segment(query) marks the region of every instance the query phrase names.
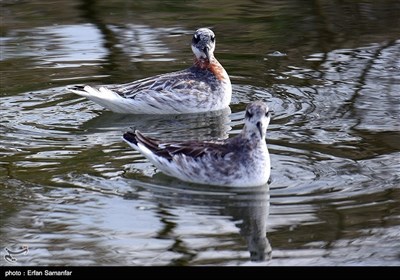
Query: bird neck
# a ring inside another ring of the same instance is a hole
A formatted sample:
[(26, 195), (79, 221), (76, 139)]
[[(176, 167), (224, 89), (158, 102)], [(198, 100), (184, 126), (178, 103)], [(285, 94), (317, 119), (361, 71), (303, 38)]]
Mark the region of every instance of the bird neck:
[(194, 66), (195, 66), (203, 70), (210, 68), (210, 65), (212, 65), (216, 59), (213, 57), (212, 56), (210, 60), (206, 58), (199, 58), (195, 57), (194, 62)]
[(258, 129), (249, 129), (249, 128), (245, 126), (242, 131), (240, 135), (254, 145), (265, 142), (265, 137), (264, 135), (260, 135), (260, 131), (259, 133)]
[(194, 67), (198, 68), (198, 69), (211, 71), (216, 77), (218, 80), (223, 81), (229, 80), (229, 78), (225, 70), (222, 66), (214, 56), (212, 56), (209, 60), (205, 58), (195, 58), (194, 63)]

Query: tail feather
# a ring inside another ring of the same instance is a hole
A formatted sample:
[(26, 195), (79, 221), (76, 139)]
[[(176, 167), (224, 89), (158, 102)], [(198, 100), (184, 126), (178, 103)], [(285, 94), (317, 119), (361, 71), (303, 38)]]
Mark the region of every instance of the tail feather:
[(112, 99), (114, 98), (119, 99), (124, 98), (122, 97), (117, 93), (105, 87), (100, 87), (98, 91), (96, 92), (101, 94), (101, 96), (107, 96), (107, 98)]
[(130, 144), (137, 146), (138, 143), (135, 132), (129, 132), (129, 131), (123, 134), (123, 139)]
[(67, 91), (68, 90), (79, 95), (84, 96), (89, 98), (91, 97), (95, 97), (103, 99), (110, 99), (110, 100), (114, 98), (122, 98), (118, 94), (104, 87), (100, 87), (99, 89), (94, 88), (88, 85), (74, 85), (76, 86), (71, 86), (67, 87)]
[(73, 86), (68, 86), (67, 89), (68, 90), (74, 93), (79, 95), (86, 96), (88, 95), (84, 88), (85, 88), (86, 85), (75, 85)]
[(139, 142), (141, 144), (151, 151), (157, 153), (159, 150), (159, 142), (155, 139), (144, 136), (139, 130), (134, 130), (133, 132), (129, 131), (123, 134), (123, 139), (127, 142), (132, 145), (138, 146)]
[(98, 89), (92, 87), (88, 85), (78, 85), (74, 86), (67, 87), (67, 90), (79, 95), (87, 98), (112, 111), (119, 113), (128, 113), (135, 112), (136, 106), (133, 105), (131, 100), (125, 98), (121, 96), (117, 93), (105, 87), (101, 87)]
[(172, 106), (165, 101), (165, 104), (161, 101), (154, 97), (159, 92), (154, 90), (147, 90), (136, 93), (142, 97), (136, 99), (137, 95), (132, 95), (128, 97), (121, 96), (118, 91), (108, 88), (105, 86), (99, 87), (98, 89), (88, 85), (76, 85), (65, 88), (69, 91), (89, 99), (105, 108), (117, 113), (130, 114), (178, 114), (183, 112), (175, 108), (173, 102)]

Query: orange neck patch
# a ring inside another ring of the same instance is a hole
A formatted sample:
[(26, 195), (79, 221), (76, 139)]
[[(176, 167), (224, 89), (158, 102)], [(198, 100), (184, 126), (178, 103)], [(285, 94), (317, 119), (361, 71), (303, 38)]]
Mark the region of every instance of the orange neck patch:
[(211, 62), (209, 60), (205, 59), (195, 59), (194, 65), (197, 67), (198, 67), (203, 70), (207, 70), (206, 69), (210, 71), (215, 75), (218, 80), (225, 80), (225, 73), (224, 69), (220, 63), (214, 58), (213, 59), (212, 57)]

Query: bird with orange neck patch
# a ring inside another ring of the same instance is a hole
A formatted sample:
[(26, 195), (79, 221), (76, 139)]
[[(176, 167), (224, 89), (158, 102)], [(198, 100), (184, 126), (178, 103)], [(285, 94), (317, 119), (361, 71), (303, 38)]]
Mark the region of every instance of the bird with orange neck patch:
[(223, 67), (214, 56), (215, 44), (216, 42), (214, 32), (207, 28), (201, 28), (196, 30), (192, 38), (191, 47), (195, 57), (193, 65), (190, 68), (180, 71), (163, 74), (124, 84), (107, 85), (96, 88), (89, 85), (77, 85), (66, 87), (69, 91), (85, 97), (112, 111), (119, 113), (132, 114), (175, 114), (196, 113), (220, 110), (229, 106), (231, 100), (232, 90), (231, 82), (227, 73)]

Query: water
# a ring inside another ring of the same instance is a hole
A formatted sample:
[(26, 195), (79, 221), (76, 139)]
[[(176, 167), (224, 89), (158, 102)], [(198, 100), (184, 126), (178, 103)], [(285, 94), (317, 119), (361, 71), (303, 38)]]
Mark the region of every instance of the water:
[[(0, 225), (1, 265), (322, 265), (400, 265), (400, 38), (398, 33), (400, 5), (397, 1), (332, 1), (328, 3), (296, 1), (243, 2), (239, 1), (214, 2), (152, 1), (116, 1), (1, 1), (0, 184), (1, 221)], [(267, 186), (245, 189), (204, 186), (184, 183), (164, 175), (121, 140), (122, 132), (134, 127), (162, 139), (210, 139), (231, 137), (241, 131), (245, 105), (254, 100), (264, 100), (274, 112), (267, 136), (272, 164), (272, 182)], [(200, 26), (211, 26), (217, 35), (216, 56), (227, 70), (233, 83), (233, 100), (230, 110), (200, 115), (178, 116), (135, 116), (114, 114), (85, 99), (65, 91), (65, 85), (80, 83), (103, 84), (124, 82), (188, 67), (192, 60), (189, 42), (193, 31)], [(5, 247), (16, 250), (26, 244), (30, 251), (12, 263), (5, 261)]]

